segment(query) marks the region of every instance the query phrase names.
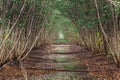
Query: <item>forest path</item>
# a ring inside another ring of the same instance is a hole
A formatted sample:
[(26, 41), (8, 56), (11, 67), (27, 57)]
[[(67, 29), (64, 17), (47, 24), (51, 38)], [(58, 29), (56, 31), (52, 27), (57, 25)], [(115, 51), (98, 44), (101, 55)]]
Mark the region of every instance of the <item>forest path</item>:
[[(51, 44), (53, 45), (49, 45), (45, 46), (42, 50), (41, 48), (33, 49), (30, 54), (26, 57), (22, 63), (27, 73), (27, 75), (25, 72), (24, 75), (26, 74), (26, 77), (28, 77), (28, 80), (105, 80), (103, 79), (110, 80), (119, 80), (120, 78), (120, 71), (116, 66), (114, 63), (115, 62), (109, 59), (112, 59), (111, 55), (108, 55), (104, 54), (98, 55), (94, 54), (90, 51), (81, 46), (74, 44)], [(7, 74), (8, 78), (4, 78), (4, 80), (24, 80), (19, 73), (19, 70), (21, 69), (15, 69), (17, 74), (15, 74), (14, 75), (16, 76), (10, 75), (8, 76), (7, 72), (9, 69), (12, 70), (11, 68), (10, 66), (8, 70), (6, 71), (3, 70), (3, 72)], [(3, 77), (0, 77), (0, 80), (2, 80), (3, 78)], [(16, 67), (13, 66), (12, 68), (16, 68)], [(13, 70), (14, 74), (15, 73), (14, 70), (14, 69)], [(1, 72), (0, 74), (2, 74)]]

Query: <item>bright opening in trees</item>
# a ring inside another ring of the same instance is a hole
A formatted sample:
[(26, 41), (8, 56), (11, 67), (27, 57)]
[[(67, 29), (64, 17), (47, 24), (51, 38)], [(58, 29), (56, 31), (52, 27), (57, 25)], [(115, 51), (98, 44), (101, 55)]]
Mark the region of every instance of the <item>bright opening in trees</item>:
[(119, 80), (120, 72), (120, 0), (0, 0), (0, 80), (11, 80), (15, 79), (24, 80), (33, 80), (37, 79), (44, 80), (92, 80)]

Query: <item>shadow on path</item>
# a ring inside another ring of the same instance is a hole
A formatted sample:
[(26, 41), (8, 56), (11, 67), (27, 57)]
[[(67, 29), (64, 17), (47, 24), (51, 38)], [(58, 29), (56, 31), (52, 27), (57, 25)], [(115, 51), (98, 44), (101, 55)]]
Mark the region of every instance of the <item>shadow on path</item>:
[[(99, 55), (96, 55), (86, 49), (85, 48), (75, 44), (54, 44), (50, 45), (47, 45), (42, 51), (41, 48), (35, 49), (32, 50), (30, 54), (26, 57), (22, 63), (23, 63), (23, 67), (24, 66), (28, 76), (28, 80), (119, 80), (120, 78), (120, 71), (116, 66), (112, 60), (111, 55), (107, 55), (103, 54)], [(24, 80), (22, 73), (22, 72), (19, 65), (17, 67), (15, 64), (11, 63), (9, 65), (5, 65), (1, 71), (0, 74), (1, 75), (0, 80)], [(9, 70), (13, 70), (12, 72), (8, 72)]]

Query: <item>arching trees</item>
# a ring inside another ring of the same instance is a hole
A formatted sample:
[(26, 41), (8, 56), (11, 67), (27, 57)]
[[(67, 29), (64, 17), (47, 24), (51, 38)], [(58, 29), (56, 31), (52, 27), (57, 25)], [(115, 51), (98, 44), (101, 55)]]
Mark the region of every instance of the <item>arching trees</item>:
[[(63, 15), (64, 15), (70, 19), (73, 23), (74, 25), (78, 30), (80, 36), (79, 39), (79, 44), (81, 44), (88, 47), (89, 48), (95, 51), (104, 52), (108, 52), (112, 53), (113, 56), (116, 63), (118, 64), (120, 59), (119, 49), (119, 30), (120, 28), (118, 27), (119, 25), (120, 10), (118, 6), (118, 2), (116, 3), (115, 1), (109, 0), (69, 0), (65, 1), (61, 0), (61, 1), (56, 2), (57, 5), (57, 9), (59, 9)], [(115, 4), (117, 4), (117, 7), (115, 7)], [(60, 7), (61, 6), (63, 7)]]
[[(47, 19), (50, 13), (50, 7), (49, 9), (50, 3), (50, 1), (42, 0), (0, 0), (1, 4), (0, 2), (0, 64), (10, 60), (14, 58), (18, 58), (16, 59), (20, 60), (24, 59), (31, 50), (32, 48), (36, 46), (40, 46), (43, 43), (42, 40), (40, 39), (44, 39), (44, 38), (41, 33), (45, 30), (43, 30), (47, 21)], [(37, 41), (40, 40), (41, 40), (41, 41)]]

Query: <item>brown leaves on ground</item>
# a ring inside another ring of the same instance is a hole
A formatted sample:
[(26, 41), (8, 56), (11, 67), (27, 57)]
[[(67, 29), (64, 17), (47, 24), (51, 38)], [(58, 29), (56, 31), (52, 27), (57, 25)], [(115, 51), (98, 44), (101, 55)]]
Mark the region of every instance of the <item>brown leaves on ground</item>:
[[(94, 54), (90, 51), (88, 51), (88, 50), (84, 48), (79, 46), (80, 47), (79, 49), (77, 45), (77, 47), (75, 46), (69, 49), (74, 51), (73, 52), (75, 51), (73, 50), (80, 49), (82, 50), (78, 53), (70, 53), (70, 55), (72, 55), (76, 56), (77, 60), (81, 62), (83, 64), (87, 65), (89, 71), (89, 75), (93, 75), (96, 79), (97, 76), (97, 80), (105, 80), (103, 79), (112, 80), (119, 80), (120, 78), (120, 69), (117, 68), (112, 58), (111, 57), (107, 57), (107, 55), (105, 54), (98, 55)], [(5, 80), (2, 78), (10, 76), (23, 77), (23, 72), (20, 66), (19, 65), (15, 65), (10, 63), (11, 64), (7, 64), (2, 67), (0, 71), (0, 80)], [(27, 72), (27, 75), (41, 75), (46, 74), (53, 73), (56, 71), (54, 70), (47, 70), (31, 69), (25, 69), (27, 70), (23, 70)], [(36, 51), (35, 50), (35, 54), (36, 52), (39, 53), (39, 50), (41, 53), (41, 50), (37, 49), (38, 51), (38, 52)], [(48, 48), (46, 49), (52, 49), (47, 47), (51, 47), (50, 46), (46, 47)], [(43, 54), (45, 52), (47, 52), (43, 50)], [(30, 54), (33, 55), (34, 55), (34, 53)], [(34, 52), (33, 50), (32, 52)], [(69, 54), (68, 52), (67, 54)]]

